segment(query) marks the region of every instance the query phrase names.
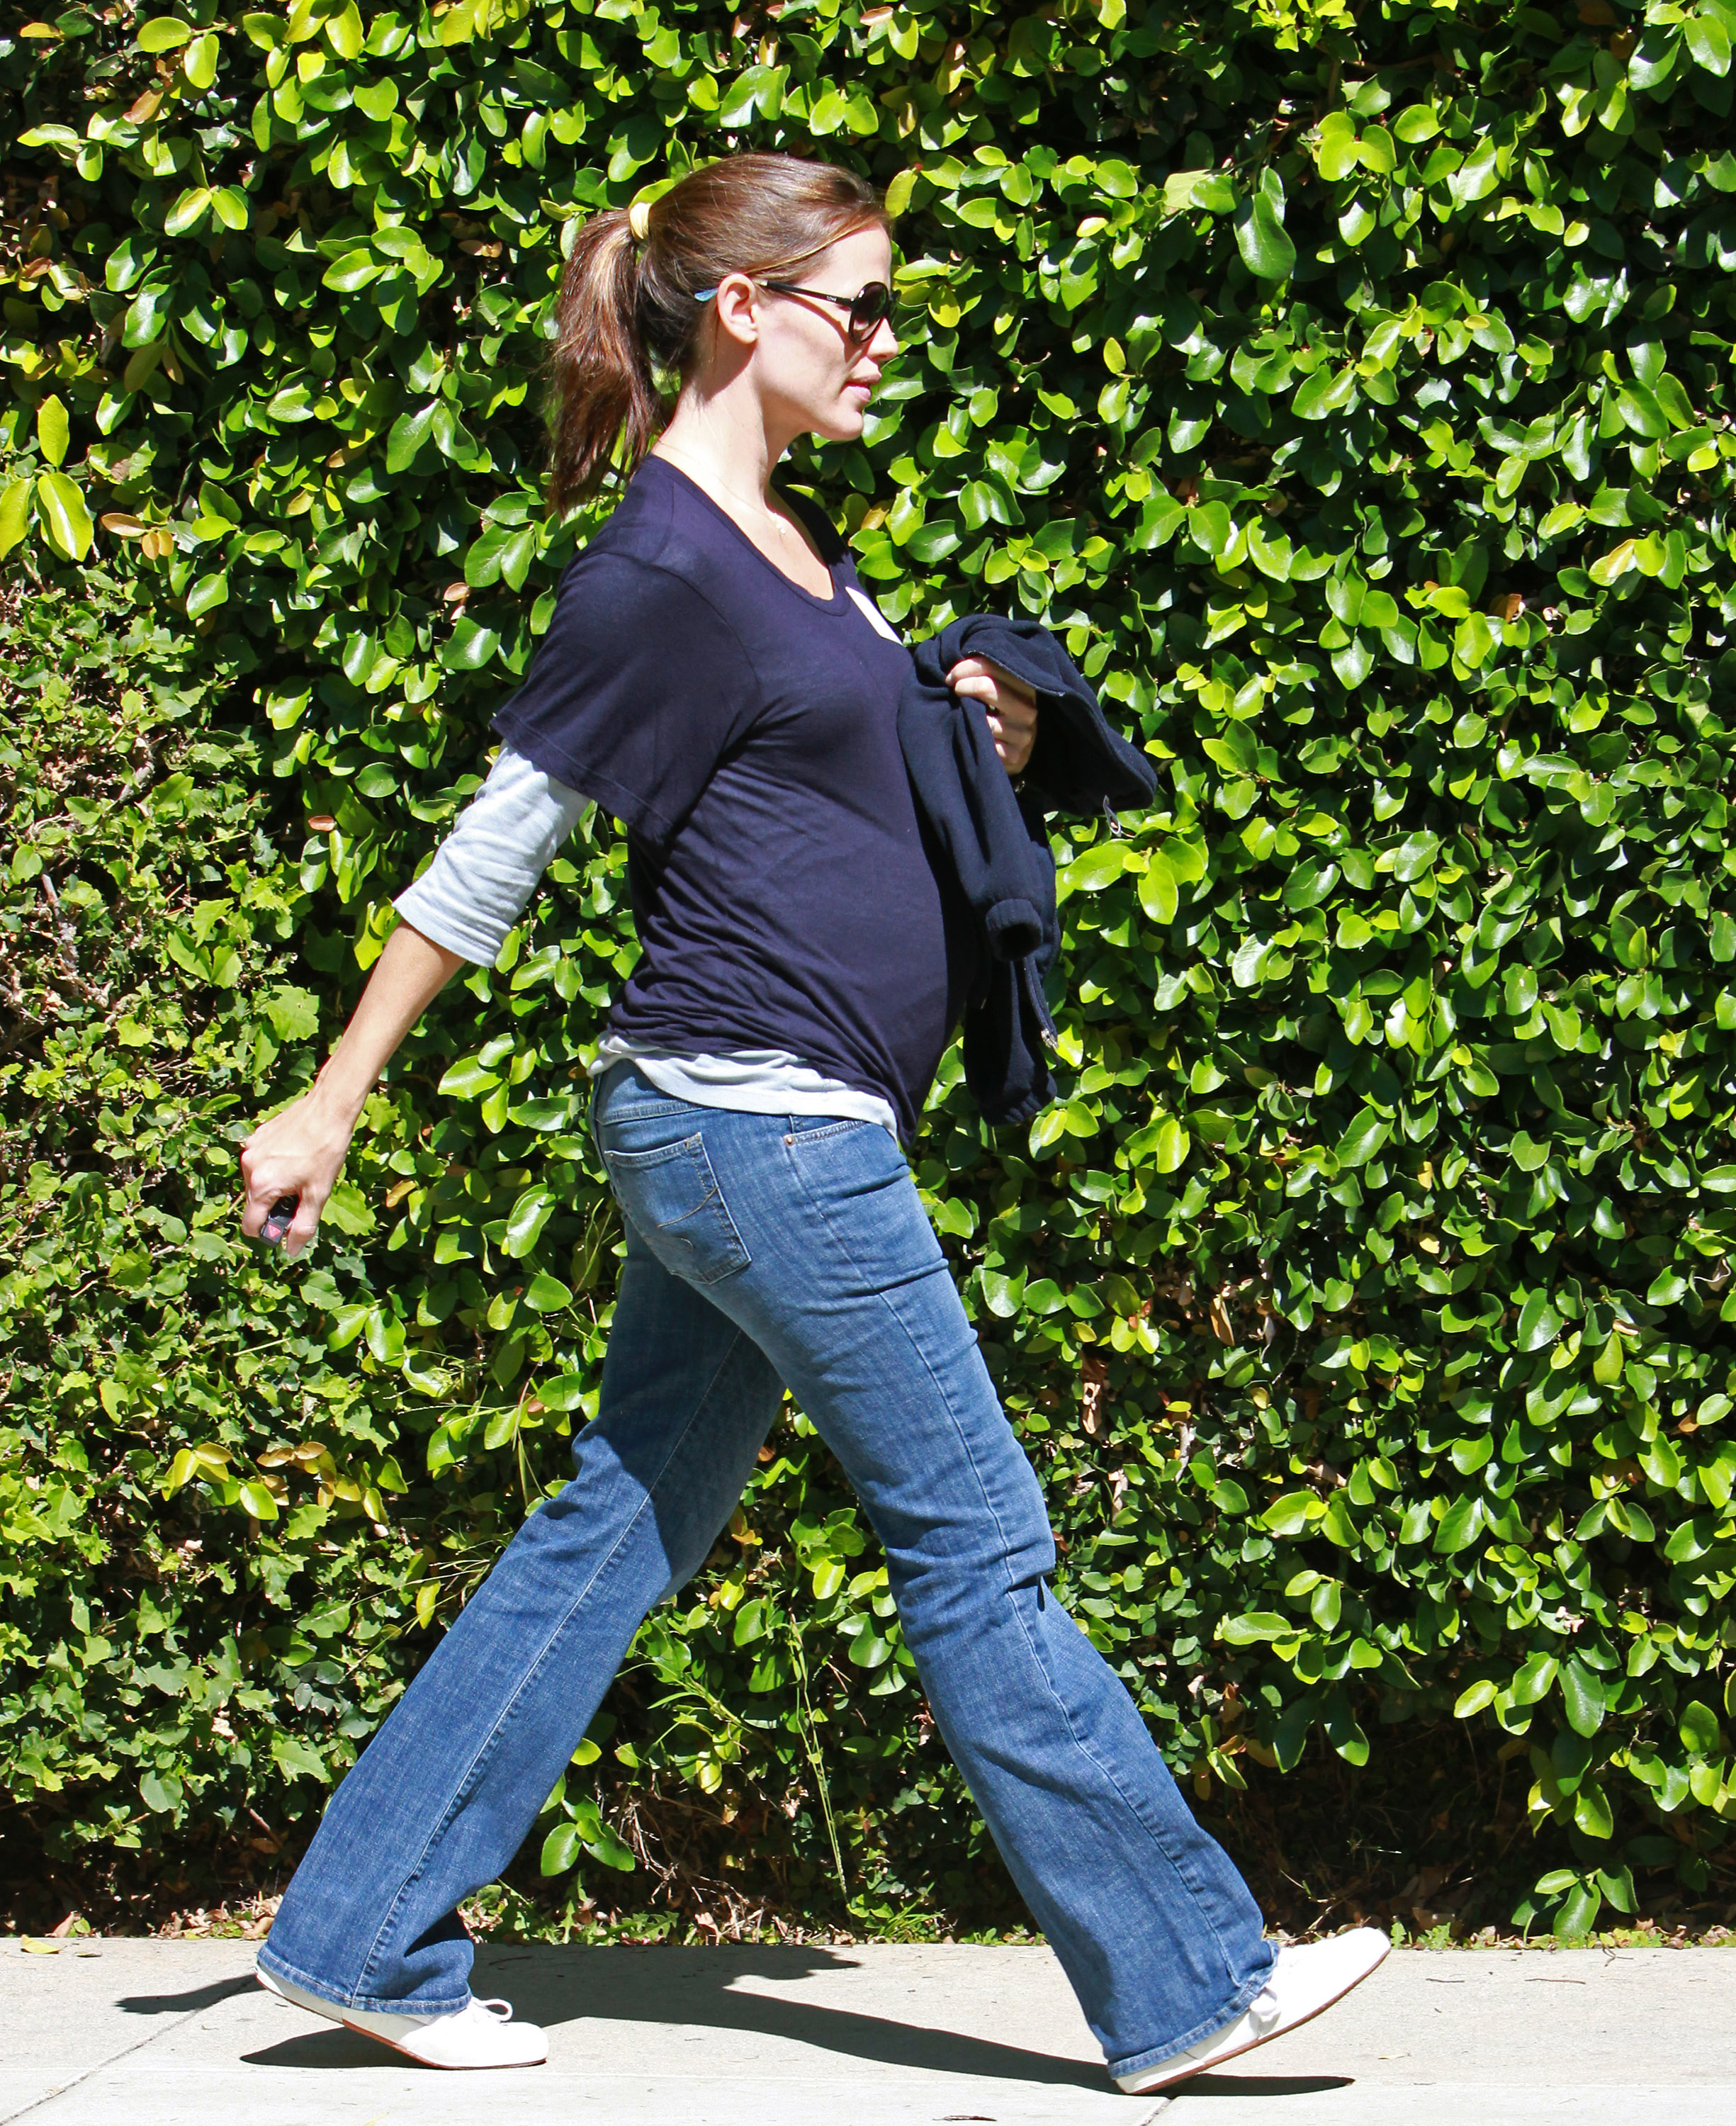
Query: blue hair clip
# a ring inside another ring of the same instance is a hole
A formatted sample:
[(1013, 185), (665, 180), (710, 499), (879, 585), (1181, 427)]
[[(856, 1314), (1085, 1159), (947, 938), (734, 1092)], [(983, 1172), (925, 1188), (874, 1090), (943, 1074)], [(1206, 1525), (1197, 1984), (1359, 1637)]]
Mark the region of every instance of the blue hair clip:
[(702, 303), (714, 297), (719, 291), (714, 286), (694, 291), (693, 299), (697, 302)]

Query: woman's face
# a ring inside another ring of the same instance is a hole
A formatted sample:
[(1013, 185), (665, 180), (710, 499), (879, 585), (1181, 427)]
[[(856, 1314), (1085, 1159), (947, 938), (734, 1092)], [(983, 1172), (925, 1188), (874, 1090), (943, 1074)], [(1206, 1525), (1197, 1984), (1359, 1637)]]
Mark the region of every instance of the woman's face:
[[(883, 320), (865, 336), (852, 337), (847, 309), (807, 294), (777, 293), (741, 274), (729, 276), (719, 290), (720, 331), (751, 349), (748, 360), (769, 431), (814, 433), (827, 440), (852, 440), (861, 434), (872, 391), (899, 347), (889, 322)], [(890, 283), (891, 247), (885, 229), (871, 226), (853, 233), (776, 279), (848, 300), (871, 282)]]

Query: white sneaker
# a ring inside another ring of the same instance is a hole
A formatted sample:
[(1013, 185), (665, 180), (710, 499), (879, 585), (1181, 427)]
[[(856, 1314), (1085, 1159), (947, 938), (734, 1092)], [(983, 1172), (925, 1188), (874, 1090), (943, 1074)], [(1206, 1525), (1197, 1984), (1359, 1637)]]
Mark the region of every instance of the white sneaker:
[(297, 2006), (351, 2029), (371, 2037), (422, 2063), (444, 2069), (476, 2069), (544, 2064), (547, 2057), (546, 2037), (540, 2027), (513, 2023), (512, 2006), (504, 2001), (470, 1998), (461, 2010), (426, 2017), (340, 2007), (256, 1966), (256, 1976), (263, 1987)]
[(1304, 2024), (1340, 1999), (1376, 1968), (1390, 1949), (1389, 1939), (1375, 1929), (1360, 1928), (1310, 1945), (1281, 1948), (1266, 1986), (1242, 2015), (1224, 2029), (1168, 2059), (1116, 2079), (1123, 2091), (1144, 2094), (1189, 2078)]

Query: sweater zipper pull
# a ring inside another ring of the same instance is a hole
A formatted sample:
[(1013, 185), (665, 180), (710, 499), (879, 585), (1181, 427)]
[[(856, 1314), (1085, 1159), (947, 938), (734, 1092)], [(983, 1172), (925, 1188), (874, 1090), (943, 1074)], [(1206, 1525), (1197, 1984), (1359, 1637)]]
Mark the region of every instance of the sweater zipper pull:
[(1041, 983), (1037, 976), (1030, 955), (1026, 955), (1018, 962), (1021, 985), (1036, 1018), (1041, 1042), (1051, 1051), (1059, 1052), (1059, 1037)]

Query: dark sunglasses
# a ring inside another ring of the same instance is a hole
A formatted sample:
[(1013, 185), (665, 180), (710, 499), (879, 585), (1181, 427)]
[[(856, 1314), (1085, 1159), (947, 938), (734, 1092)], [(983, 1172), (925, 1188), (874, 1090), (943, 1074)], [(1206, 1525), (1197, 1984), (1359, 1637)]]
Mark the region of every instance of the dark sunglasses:
[[(891, 314), (894, 300), (890, 286), (884, 281), (868, 282), (854, 297), (847, 298), (781, 280), (761, 279), (758, 284), (770, 291), (815, 299), (847, 312), (847, 328), (851, 339), (866, 339)], [(712, 287), (695, 291), (695, 300), (703, 303), (715, 295), (717, 290)]]

